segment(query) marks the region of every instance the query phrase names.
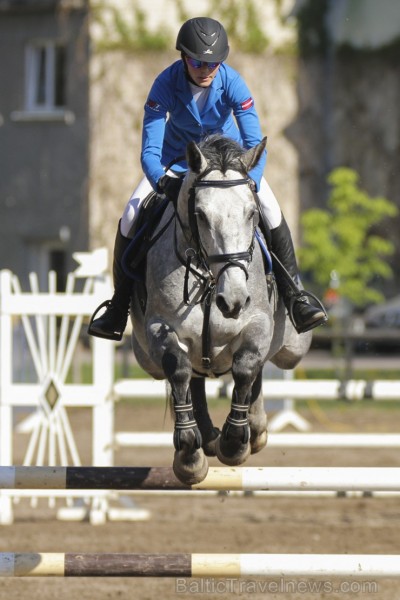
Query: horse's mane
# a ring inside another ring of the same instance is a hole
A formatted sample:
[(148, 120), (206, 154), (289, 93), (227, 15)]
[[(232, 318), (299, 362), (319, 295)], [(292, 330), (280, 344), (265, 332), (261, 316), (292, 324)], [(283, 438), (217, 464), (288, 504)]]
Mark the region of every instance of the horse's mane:
[(245, 175), (246, 175), (242, 161), (240, 159), (245, 151), (242, 146), (232, 139), (220, 134), (213, 134), (203, 139), (199, 144), (200, 149), (207, 161), (209, 168), (218, 170), (225, 174), (228, 169), (236, 170)]

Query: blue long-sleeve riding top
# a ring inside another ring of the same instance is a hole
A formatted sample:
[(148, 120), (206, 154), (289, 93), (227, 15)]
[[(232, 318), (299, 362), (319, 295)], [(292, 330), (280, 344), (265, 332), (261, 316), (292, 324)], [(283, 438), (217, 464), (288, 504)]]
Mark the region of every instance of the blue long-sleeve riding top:
[[(246, 149), (253, 147), (261, 141), (262, 135), (259, 120), (250, 91), (239, 73), (223, 62), (210, 86), (209, 94), (205, 104), (200, 113), (192, 93), (184, 68), (183, 61), (179, 60), (163, 71), (155, 80), (149, 93), (144, 109), (141, 161), (143, 171), (155, 190), (159, 180), (165, 173), (163, 168), (176, 158), (184, 155), (188, 141), (193, 140), (197, 143), (208, 134), (220, 133), (234, 139)], [(259, 162), (249, 174), (256, 184), (258, 189), (266, 162), (266, 151)], [(180, 161), (177, 168), (186, 169), (186, 164)]]

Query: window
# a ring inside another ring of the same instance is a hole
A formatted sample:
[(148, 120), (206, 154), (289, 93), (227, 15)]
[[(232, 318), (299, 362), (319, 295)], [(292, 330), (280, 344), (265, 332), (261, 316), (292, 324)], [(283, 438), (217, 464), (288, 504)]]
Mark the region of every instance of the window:
[(64, 292), (66, 287), (66, 281), (67, 277), (66, 268), (67, 268), (66, 261), (66, 251), (54, 249), (49, 251), (49, 266), (50, 270), (56, 272), (57, 280), (56, 286), (57, 292)]
[(37, 42), (28, 46), (26, 60), (26, 110), (31, 111), (56, 111), (65, 108), (65, 75), (66, 65), (65, 46), (51, 41)]
[(56, 271), (56, 292), (65, 292), (67, 276), (67, 253), (65, 247), (59, 242), (52, 240), (44, 240), (42, 241), (27, 241), (27, 272), (36, 272), (39, 283), (39, 288), (43, 290), (47, 289), (48, 283), (48, 275), (49, 271)]
[(75, 114), (66, 108), (66, 46), (53, 40), (38, 40), (31, 43), (26, 47), (25, 64), (25, 97), (23, 110), (13, 111), (10, 116), (13, 122), (39, 122), (46, 121), (63, 122), (69, 125), (73, 124), (75, 120)]

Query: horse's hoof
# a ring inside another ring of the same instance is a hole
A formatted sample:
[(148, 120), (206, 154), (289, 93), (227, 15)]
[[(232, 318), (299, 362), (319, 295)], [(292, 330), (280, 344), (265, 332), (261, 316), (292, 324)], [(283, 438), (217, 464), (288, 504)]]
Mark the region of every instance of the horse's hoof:
[(187, 485), (191, 485), (199, 483), (204, 480), (208, 472), (208, 461), (202, 449), (199, 449), (189, 455), (190, 460), (188, 460), (188, 454), (181, 450), (175, 452), (173, 464), (173, 470), (176, 477), (183, 483)]
[(217, 439), (216, 446), (216, 454), (219, 460), (224, 464), (230, 466), (236, 466), (245, 462), (251, 454), (251, 447), (249, 442), (245, 443), (246, 444), (234, 440), (235, 443), (225, 440), (222, 436)]
[(268, 436), (267, 431), (265, 431), (261, 433), (261, 434), (254, 437), (254, 441), (252, 438), (250, 443), (251, 447), (251, 454), (255, 454), (259, 452), (266, 447), (267, 443)]

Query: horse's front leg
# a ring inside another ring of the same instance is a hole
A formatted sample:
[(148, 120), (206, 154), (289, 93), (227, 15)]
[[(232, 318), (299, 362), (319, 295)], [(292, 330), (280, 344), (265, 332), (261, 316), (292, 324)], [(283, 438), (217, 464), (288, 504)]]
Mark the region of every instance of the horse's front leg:
[(160, 362), (166, 377), (171, 385), (172, 407), (175, 420), (174, 433), (174, 442), (175, 452), (173, 466), (174, 472), (178, 479), (184, 483), (190, 485), (201, 482), (206, 476), (208, 471), (208, 463), (202, 448), (202, 438), (194, 416), (193, 407), (191, 399), (190, 385), (192, 374), (192, 366), (186, 351), (180, 346), (178, 337), (174, 330), (164, 323), (160, 326), (154, 323), (151, 328), (153, 342), (152, 347), (152, 357), (155, 361)]
[(250, 404), (248, 417), (249, 419), (251, 453), (254, 454), (259, 452), (266, 446), (268, 437), (267, 428), (267, 417), (264, 406), (264, 401), (262, 387), (262, 369), (261, 367), (252, 386)]
[(238, 465), (246, 461), (251, 452), (251, 433), (249, 423), (249, 410), (252, 399), (252, 387), (262, 367), (262, 363), (261, 356), (257, 348), (252, 346), (248, 346), (244, 349), (243, 347), (234, 354), (232, 368), (232, 373), (234, 381), (234, 387), (232, 395), (231, 408), (230, 412), (223, 427), (221, 436), (217, 441), (217, 455), (220, 461), (228, 465)]

